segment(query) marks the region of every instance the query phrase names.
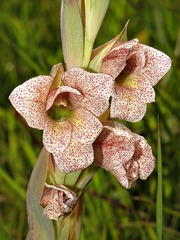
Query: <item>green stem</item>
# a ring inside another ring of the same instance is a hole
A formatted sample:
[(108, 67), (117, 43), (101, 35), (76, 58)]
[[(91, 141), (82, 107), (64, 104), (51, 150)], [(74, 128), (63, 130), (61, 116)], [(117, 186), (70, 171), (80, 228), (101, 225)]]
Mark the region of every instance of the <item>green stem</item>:
[(85, 35), (84, 47), (84, 51), (83, 64), (83, 68), (86, 69), (87, 69), (90, 61), (92, 51), (94, 42), (91, 40), (89, 40)]

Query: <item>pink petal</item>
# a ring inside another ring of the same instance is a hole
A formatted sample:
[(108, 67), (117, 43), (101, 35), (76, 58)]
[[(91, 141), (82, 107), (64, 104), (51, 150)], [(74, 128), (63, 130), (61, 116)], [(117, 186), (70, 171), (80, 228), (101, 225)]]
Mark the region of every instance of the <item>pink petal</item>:
[(122, 185), (127, 188), (130, 188), (132, 183), (139, 178), (146, 179), (152, 172), (154, 168), (155, 164), (155, 159), (152, 153), (151, 147), (148, 144), (146, 140), (142, 137), (138, 135), (133, 133), (121, 124), (115, 123), (111, 121), (106, 122), (102, 132), (96, 140), (93, 145), (94, 149), (94, 154), (95, 158), (93, 164), (101, 167), (108, 171), (110, 171)]
[(139, 44), (137, 44), (131, 51), (129, 55), (128, 55), (126, 68), (124, 70), (128, 72), (132, 72), (132, 71), (141, 69), (145, 67), (146, 61), (146, 57), (144, 51), (142, 49), (138, 48)]
[(134, 136), (136, 140), (135, 145), (134, 143), (135, 151), (133, 156), (124, 166), (124, 167), (126, 170), (127, 176), (129, 183), (129, 187), (131, 187), (131, 184), (139, 178), (145, 180), (152, 172), (155, 166), (155, 158), (152, 153), (151, 147), (149, 146), (147, 142), (143, 137), (136, 134), (134, 134)]
[(126, 175), (126, 171), (123, 165), (129, 161), (132, 157), (134, 153), (134, 145), (135, 141), (134, 134), (128, 129), (123, 125), (118, 123), (114, 123), (109, 121), (107, 121), (101, 133), (94, 143), (94, 152), (95, 158), (93, 164), (102, 167), (106, 170), (111, 172), (117, 179), (121, 184), (127, 188), (129, 187), (129, 183), (128, 179)]
[(72, 134), (72, 139), (75, 141), (85, 144), (92, 144), (100, 133), (102, 129), (102, 125), (98, 119), (97, 117), (96, 117), (91, 113), (85, 109), (83, 108), (78, 108), (74, 113), (73, 117), (70, 121), (73, 127)]
[(51, 85), (53, 78), (49, 76), (38, 76), (27, 81), (21, 85), (15, 88), (9, 97), (10, 100), (12, 104), (15, 108), (25, 119), (30, 127), (36, 128), (39, 129), (43, 129), (47, 116), (46, 112), (45, 111), (46, 105), (46, 101), (48, 94), (50, 85)]
[[(113, 164), (115, 168), (115, 166), (119, 165), (119, 163), (123, 164), (129, 160), (133, 155), (134, 153), (134, 149), (133, 144), (135, 140), (134, 141), (134, 136), (124, 125), (110, 121), (106, 121), (108, 122), (105, 122), (105, 127), (104, 125), (103, 130), (96, 140), (94, 144), (94, 147), (96, 154), (95, 153), (96, 158), (96, 162), (97, 164), (100, 160), (99, 164), (101, 164), (104, 159), (104, 164), (112, 168)], [(112, 161), (111, 162), (107, 159), (111, 159)]]
[(71, 172), (79, 170), (86, 168), (93, 162), (94, 156), (93, 151), (92, 144), (85, 144), (79, 143), (75, 141), (72, 141), (63, 153), (64, 154), (56, 154), (58, 153), (53, 154), (55, 162), (57, 165), (60, 171), (68, 173), (69, 172)]
[(57, 155), (63, 152), (68, 146), (70, 142), (71, 138), (71, 124), (68, 122), (60, 122), (54, 121), (49, 118), (48, 118), (45, 124), (45, 127), (43, 133), (43, 143), (46, 148), (50, 153), (57, 154)]
[(122, 87), (118, 87), (117, 85), (116, 90), (116, 91), (113, 97), (112, 98), (110, 113), (111, 114), (111, 118), (118, 118), (132, 122), (136, 122), (141, 120), (144, 116), (146, 111), (146, 104), (142, 103), (140, 99), (137, 97), (132, 95), (132, 91), (127, 90), (129, 89), (125, 89)]
[(116, 88), (117, 89), (118, 87), (120, 92), (120, 88), (123, 87), (123, 89), (126, 89), (129, 93), (130, 91), (132, 95), (137, 97), (142, 103), (147, 103), (154, 102), (155, 100), (155, 92), (148, 79), (144, 78), (140, 78), (137, 71), (130, 73), (124, 73), (124, 70), (118, 77), (116, 80), (117, 83)]
[(168, 72), (171, 66), (171, 59), (165, 54), (164, 53), (153, 48), (142, 44), (137, 44), (135, 47), (135, 51), (138, 52), (142, 52), (143, 50), (145, 57), (145, 65), (143, 69), (137, 73), (140, 79), (144, 79), (147, 78), (151, 84), (152, 86), (156, 85), (161, 78)]
[(136, 139), (135, 146), (135, 152), (133, 157), (132, 160), (137, 160), (139, 167), (139, 177), (144, 180), (151, 174), (154, 169), (155, 165), (155, 158), (152, 153), (152, 149), (151, 148), (147, 142), (143, 137), (136, 134), (135, 135)]
[(101, 67), (100, 72), (105, 73), (112, 76), (114, 80), (117, 77), (124, 68), (126, 65), (126, 61), (131, 49), (139, 42), (137, 41), (139, 40), (135, 39), (127, 42), (117, 42), (113, 47), (107, 54), (103, 60), (102, 63)]
[(98, 73), (91, 73), (87, 72), (82, 69), (78, 68), (72, 68), (67, 71), (63, 76), (62, 80), (64, 84), (76, 89), (82, 94), (84, 98), (83, 99), (81, 103), (81, 107), (83, 107), (90, 111), (97, 116), (99, 116), (105, 111), (106, 111), (109, 105), (109, 100), (111, 93), (112, 95), (113, 87), (113, 79), (109, 75)]
[(65, 92), (81, 96), (81, 93), (75, 89), (72, 88), (68, 86), (63, 86), (59, 87), (51, 91), (48, 96), (46, 108), (46, 112), (49, 108), (50, 109), (54, 102), (56, 98), (60, 93), (64, 93)]

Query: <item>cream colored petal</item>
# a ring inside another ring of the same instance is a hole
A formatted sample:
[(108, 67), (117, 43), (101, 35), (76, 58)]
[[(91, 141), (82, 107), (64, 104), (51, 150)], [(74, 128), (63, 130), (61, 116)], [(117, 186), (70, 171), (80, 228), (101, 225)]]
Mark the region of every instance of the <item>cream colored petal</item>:
[(101, 67), (100, 72), (105, 73), (112, 76), (114, 80), (117, 77), (125, 67), (126, 65), (126, 61), (130, 52), (130, 51), (138, 42), (138, 40), (137, 39), (133, 39), (133, 40), (125, 42), (117, 42), (113, 47), (107, 54), (103, 60), (102, 63)]
[(117, 179), (124, 187), (128, 188), (130, 187), (127, 175), (126, 176), (126, 171), (123, 165), (127, 163), (132, 157), (134, 153), (134, 146), (135, 138), (133, 133), (123, 125), (118, 123), (114, 123), (109, 121), (106, 121), (103, 130), (99, 136), (96, 140), (93, 145), (94, 149), (94, 160), (93, 164), (97, 166), (99, 166), (112, 173)]
[(102, 129), (102, 125), (98, 118), (96, 117), (90, 112), (84, 108), (79, 108), (73, 113), (73, 117), (70, 121), (73, 127), (72, 132), (72, 139), (75, 141), (85, 144), (92, 144), (100, 133)]
[[(145, 63), (144, 67), (137, 71), (137, 75), (138, 75), (140, 79), (148, 79), (152, 86), (156, 85), (161, 78), (168, 72), (171, 66), (171, 60), (167, 55), (160, 51), (154, 48), (141, 44), (137, 44), (134, 49), (135, 49), (136, 52), (144, 52), (145, 59)], [(136, 61), (137, 63), (138, 61), (137, 62), (138, 57), (137, 56)], [(134, 70), (136, 69), (134, 68), (133, 68)]]
[(139, 167), (139, 177), (144, 180), (151, 174), (154, 169), (156, 161), (154, 156), (153, 155), (152, 150), (150, 146), (145, 139), (145, 138), (136, 134), (135, 135), (136, 139), (135, 146), (135, 153), (133, 157), (133, 159), (136, 159), (138, 163)]
[(111, 114), (111, 118), (117, 118), (132, 122), (137, 122), (141, 120), (144, 116), (146, 111), (146, 104), (142, 103), (139, 98), (138, 98), (132, 94), (132, 91), (128, 91), (128, 89), (124, 89), (123, 87), (120, 88), (118, 87), (117, 86), (115, 95), (112, 98), (110, 113)]
[(94, 156), (92, 145), (93, 144), (84, 144), (74, 141), (72, 141), (63, 153), (58, 154), (58, 153), (53, 154), (54, 159), (60, 171), (68, 173), (69, 172), (71, 172), (79, 170), (86, 168), (93, 162)]
[(81, 93), (79, 91), (68, 86), (62, 86), (60, 87), (59, 87), (51, 91), (48, 96), (47, 100), (46, 111), (49, 109), (50, 109), (54, 102), (57, 96), (61, 93), (66, 93), (64, 92), (71, 94), (81, 96), (82, 99)]
[(15, 108), (25, 119), (30, 127), (31, 127), (39, 129), (43, 129), (47, 116), (45, 109), (46, 111), (46, 101), (48, 94), (50, 85), (51, 85), (53, 79), (49, 76), (38, 76), (27, 81), (14, 89), (9, 98), (12, 104)]
[(138, 179), (146, 179), (152, 172), (155, 166), (155, 159), (152, 153), (151, 147), (148, 144), (146, 140), (142, 137), (138, 135), (133, 133), (123, 125), (118, 123), (114, 123), (111, 121), (107, 121), (101, 133), (94, 143), (93, 145), (94, 149), (94, 160), (93, 164), (97, 166), (101, 167), (110, 172), (111, 172), (122, 185), (127, 188), (130, 188), (132, 183)]
[[(140, 76), (138, 71), (130, 72), (128, 73), (123, 71), (118, 77), (116, 81), (117, 82), (116, 89), (117, 91), (119, 91), (121, 90), (121, 88), (126, 90), (134, 96), (138, 98), (142, 103), (150, 103), (155, 101), (155, 92), (151, 84), (148, 79)], [(117, 89), (120, 89), (118, 90)]]
[(45, 124), (45, 127), (43, 133), (43, 143), (45, 147), (50, 153), (54, 154), (58, 154), (63, 152), (68, 146), (70, 142), (71, 138), (71, 134), (72, 128), (70, 123), (68, 122), (57, 122), (49, 118), (48, 118)]
[(111, 76), (105, 74), (97, 73), (91, 73), (79, 68), (73, 68), (69, 70), (63, 75), (63, 83), (66, 85), (78, 90), (83, 96), (83, 98), (81, 102), (81, 107), (85, 108), (97, 116), (99, 116), (105, 111), (106, 111), (109, 105), (109, 99), (112, 94), (114, 87), (114, 82)]

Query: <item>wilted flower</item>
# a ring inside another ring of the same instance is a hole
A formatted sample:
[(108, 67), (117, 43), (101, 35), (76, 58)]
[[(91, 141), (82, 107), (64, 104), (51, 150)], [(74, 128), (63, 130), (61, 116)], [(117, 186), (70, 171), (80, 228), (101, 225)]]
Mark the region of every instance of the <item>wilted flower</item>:
[(45, 183), (45, 187), (42, 194), (40, 202), (41, 206), (44, 208), (43, 211), (44, 215), (51, 219), (58, 220), (60, 217), (65, 215), (71, 212), (73, 209), (78, 199), (78, 195), (75, 192), (68, 188), (62, 185), (55, 186), (53, 185), (49, 185)]
[(92, 144), (102, 130), (102, 125), (97, 117), (101, 115), (109, 106), (109, 98), (112, 93), (113, 80), (110, 75), (90, 73), (78, 68), (73, 68), (62, 74), (61, 80), (54, 89), (51, 90), (54, 78), (51, 76), (39, 76), (31, 79), (14, 89), (9, 98), (11, 102), (18, 112), (24, 117), (30, 127), (44, 130), (43, 131), (43, 141), (44, 145), (49, 152), (52, 153), (56, 163), (61, 171), (66, 172), (74, 171), (85, 168), (91, 164), (94, 156), (93, 151)]
[(144, 180), (151, 174), (155, 166), (155, 157), (153, 156), (151, 148), (143, 137), (133, 133), (127, 128), (123, 125), (112, 121), (105, 121), (103, 130), (96, 140), (93, 145), (95, 158), (93, 164), (101, 167), (111, 172), (124, 187), (130, 188), (132, 183), (139, 178)]
[(112, 97), (111, 108), (111, 117), (123, 119), (131, 122), (135, 122), (140, 120), (144, 117), (146, 110), (146, 103), (149, 103), (155, 101), (155, 93), (153, 87), (167, 72), (170, 68), (171, 64), (171, 59), (165, 54), (151, 47), (138, 43), (138, 39), (134, 39), (134, 40), (123, 42), (120, 41), (116, 42), (109, 52), (104, 57), (100, 68), (100, 72), (108, 74), (112, 76), (115, 80), (115, 89), (114, 93)]

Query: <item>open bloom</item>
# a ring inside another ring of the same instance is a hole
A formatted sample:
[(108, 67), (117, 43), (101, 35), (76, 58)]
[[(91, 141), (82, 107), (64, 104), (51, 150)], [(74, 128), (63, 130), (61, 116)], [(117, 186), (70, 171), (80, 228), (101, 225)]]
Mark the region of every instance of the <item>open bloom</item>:
[(153, 87), (167, 72), (171, 66), (171, 59), (165, 54), (151, 47), (138, 43), (137, 39), (125, 42), (117, 41), (111, 49), (102, 60), (102, 66), (101, 64), (100, 72), (108, 74), (112, 76), (115, 81), (115, 90), (112, 97), (111, 108), (111, 117), (123, 119), (131, 122), (135, 122), (141, 120), (145, 114), (146, 110), (146, 103), (149, 103), (155, 101), (155, 93)]
[(51, 90), (52, 85), (54, 78), (51, 76), (39, 76), (31, 79), (14, 89), (9, 98), (11, 102), (18, 112), (24, 117), (28, 124), (31, 127), (43, 130), (43, 141), (44, 145), (49, 152), (53, 154), (54, 159), (60, 170), (64, 172), (70, 172), (85, 168), (93, 162), (94, 157), (92, 144), (102, 130), (102, 125), (97, 117), (101, 115), (109, 106), (109, 98), (112, 93), (113, 81), (110, 75), (90, 73), (78, 68), (73, 68), (62, 74), (61, 81), (57, 87)]
[(151, 174), (155, 166), (155, 157), (153, 156), (151, 148), (143, 137), (131, 132), (130, 130), (123, 125), (112, 121), (108, 121), (104, 123), (103, 130), (96, 140), (93, 145), (95, 158), (93, 164), (101, 167), (108, 171), (110, 171), (122, 185), (127, 188), (130, 188), (132, 183), (139, 178), (144, 180)]

